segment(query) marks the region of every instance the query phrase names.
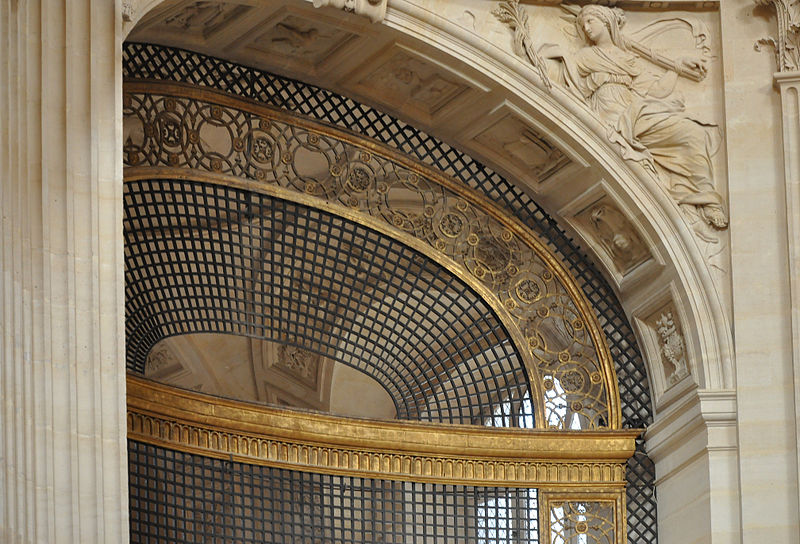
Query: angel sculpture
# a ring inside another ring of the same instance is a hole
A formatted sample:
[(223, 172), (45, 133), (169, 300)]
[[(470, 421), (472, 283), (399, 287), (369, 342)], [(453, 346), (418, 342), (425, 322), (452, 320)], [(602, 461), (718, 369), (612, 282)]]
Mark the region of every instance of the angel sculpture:
[[(695, 118), (687, 113), (682, 98), (672, 95), (679, 75), (698, 80), (705, 76), (705, 62), (699, 59), (683, 58), (674, 61), (654, 52), (622, 33), (625, 19), (623, 10), (597, 5), (587, 5), (575, 10), (577, 32), (585, 45), (571, 56), (555, 45), (546, 44), (527, 55), (531, 62), (538, 62), (537, 71), (547, 79), (546, 86), (550, 87), (550, 73), (560, 83), (573, 91), (587, 103), (606, 127), (606, 136), (624, 158), (642, 163), (662, 180), (678, 204), (693, 206), (706, 223), (717, 229), (725, 229), (728, 223), (720, 195), (714, 188), (711, 158), (717, 150), (719, 139), (718, 127)], [(526, 25), (511, 25), (508, 20), (510, 12), (523, 13), (516, 0), (505, 1), (495, 14), (515, 31), (515, 41), (533, 49)], [(646, 60), (668, 69), (662, 75), (653, 73)], [(545, 70), (544, 61), (557, 62), (557, 70)]]

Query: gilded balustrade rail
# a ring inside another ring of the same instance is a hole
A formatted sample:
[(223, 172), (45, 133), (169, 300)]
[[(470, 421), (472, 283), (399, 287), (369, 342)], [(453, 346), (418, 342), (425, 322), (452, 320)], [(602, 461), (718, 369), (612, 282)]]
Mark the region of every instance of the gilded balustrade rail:
[(540, 508), (540, 538), (548, 534), (551, 543), (572, 542), (575, 535), (586, 534), (589, 542), (621, 544), (624, 533), (625, 463), (634, 451), (638, 430), (564, 432), (553, 430), (502, 429), (476, 426), (451, 425), (345, 418), (312, 412), (294, 411), (208, 396), (171, 387), (128, 375), (128, 439), (178, 451), (240, 462), (316, 473), (395, 480), (481, 486), (538, 488)]

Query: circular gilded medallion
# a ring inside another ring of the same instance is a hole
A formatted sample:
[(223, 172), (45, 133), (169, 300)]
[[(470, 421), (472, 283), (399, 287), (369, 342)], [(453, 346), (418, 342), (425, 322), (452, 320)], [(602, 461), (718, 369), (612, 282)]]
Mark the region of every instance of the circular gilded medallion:
[(538, 283), (533, 278), (524, 278), (518, 282), (515, 287), (515, 291), (520, 300), (527, 304), (531, 304), (540, 298), (541, 294), (541, 289)]
[(346, 185), (354, 192), (363, 192), (370, 188), (371, 182), (371, 176), (367, 169), (357, 166), (352, 168), (347, 177)]
[(566, 392), (571, 393), (581, 391), (585, 383), (585, 380), (582, 374), (577, 371), (573, 370), (567, 372), (562, 376), (561, 381), (562, 386)]
[(453, 213), (448, 213), (443, 216), (439, 222), (439, 229), (446, 237), (454, 238), (458, 236), (463, 230), (465, 222), (460, 215)]

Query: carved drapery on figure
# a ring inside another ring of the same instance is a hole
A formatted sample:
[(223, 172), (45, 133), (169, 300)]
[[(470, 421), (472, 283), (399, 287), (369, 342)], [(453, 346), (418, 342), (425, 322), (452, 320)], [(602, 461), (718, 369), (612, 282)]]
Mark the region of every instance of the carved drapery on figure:
[(388, 0), (313, 0), (314, 7), (320, 7), (329, 6), (369, 18), (371, 22), (376, 23), (383, 21), (386, 11)]
[(770, 37), (759, 40), (756, 44), (756, 50), (760, 50), (762, 45), (769, 45), (775, 49), (777, 59), (778, 71), (780, 72), (800, 70), (800, 3), (795, 0), (754, 0), (758, 6), (771, 6), (776, 10), (778, 37)]
[[(640, 163), (655, 175), (679, 205), (694, 209), (707, 224), (722, 230), (729, 225), (721, 195), (715, 190), (711, 159), (718, 149), (720, 134), (718, 126), (687, 113), (682, 96), (674, 92), (678, 76), (700, 82), (706, 75), (710, 50), (707, 31), (701, 23), (689, 19), (673, 18), (657, 21), (629, 34), (624, 33), (625, 13), (620, 9), (594, 5), (579, 7), (562, 6), (575, 18), (577, 34), (584, 44), (576, 51), (570, 51), (558, 45), (546, 44), (535, 47), (528, 28), (528, 16), (515, 0), (506, 0), (492, 13), (514, 31), (515, 52), (532, 63), (549, 89), (554, 81), (570, 90), (587, 104), (606, 127), (606, 137), (624, 159)], [(683, 28), (691, 33), (697, 53), (696, 58), (671, 58), (646, 45), (649, 41), (667, 28)]]

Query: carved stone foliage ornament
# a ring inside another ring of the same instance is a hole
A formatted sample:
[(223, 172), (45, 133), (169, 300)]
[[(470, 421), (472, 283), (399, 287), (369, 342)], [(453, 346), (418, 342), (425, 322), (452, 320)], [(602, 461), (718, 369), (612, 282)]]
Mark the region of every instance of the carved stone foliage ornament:
[(121, 14), (123, 22), (130, 22), (134, 19), (136, 11), (132, 0), (123, 0), (121, 7)]
[[(529, 29), (529, 18), (517, 0), (506, 0), (492, 13), (514, 32), (514, 52), (528, 60), (548, 90), (555, 85), (565, 88), (586, 103), (605, 127), (605, 137), (623, 158), (641, 164), (660, 182), (679, 205), (693, 209), (713, 229), (726, 229), (728, 222), (721, 195), (716, 191), (712, 169), (712, 159), (718, 148), (721, 133), (716, 125), (687, 113), (683, 98), (675, 90), (678, 76), (698, 82), (705, 78), (710, 54), (707, 29), (698, 21), (681, 17), (658, 20), (633, 32), (625, 32), (625, 13), (620, 9), (597, 5), (561, 6), (574, 21), (576, 42), (565, 45), (544, 43), (536, 46)], [(652, 43), (661, 33), (676, 29), (684, 30), (693, 52), (692, 56), (674, 58), (659, 51)]]
[(761, 46), (766, 45), (773, 47), (776, 53), (778, 69), (779, 72), (800, 70), (800, 3), (796, 0), (754, 0), (758, 6), (771, 6), (776, 11), (778, 36), (760, 39), (755, 46), (756, 50), (760, 50)]
[(318, 369), (320, 356), (316, 354), (291, 345), (281, 345), (278, 351), (278, 365), (306, 380), (313, 378), (316, 374)]
[[(128, 167), (178, 167), (246, 179), (311, 198), (319, 199), (390, 229), (412, 242), (425, 244), (436, 253), (457, 263), (507, 313), (514, 335), (541, 378), (539, 386), (545, 393), (544, 420), (548, 426), (563, 428), (596, 428), (617, 425), (616, 396), (605, 389), (612, 362), (599, 343), (601, 338), (574, 286), (568, 287), (566, 274), (526, 235), (500, 219), (429, 172), (413, 168), (374, 149), (358, 145), (330, 129), (286, 117), (266, 108), (248, 109), (244, 103), (236, 107), (214, 103), (216, 95), (207, 91), (202, 98), (159, 93), (154, 84), (148, 84), (148, 92), (131, 90), (124, 96), (125, 162)], [(170, 93), (185, 92), (164, 87)]]
[(371, 22), (376, 23), (381, 22), (385, 16), (388, 0), (313, 0), (314, 7), (320, 7), (329, 6), (369, 18)]
[(664, 369), (668, 386), (673, 385), (689, 374), (686, 363), (686, 356), (685, 343), (678, 324), (674, 318), (672, 311), (668, 310), (661, 314), (655, 324), (660, 340), (660, 347), (664, 364)]

